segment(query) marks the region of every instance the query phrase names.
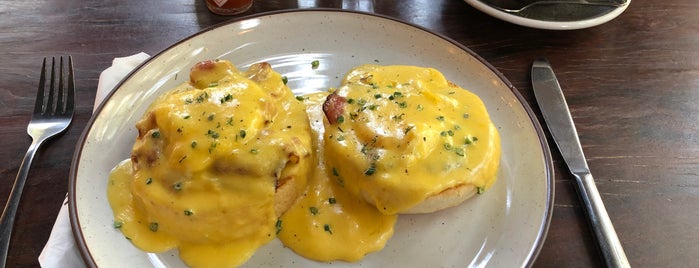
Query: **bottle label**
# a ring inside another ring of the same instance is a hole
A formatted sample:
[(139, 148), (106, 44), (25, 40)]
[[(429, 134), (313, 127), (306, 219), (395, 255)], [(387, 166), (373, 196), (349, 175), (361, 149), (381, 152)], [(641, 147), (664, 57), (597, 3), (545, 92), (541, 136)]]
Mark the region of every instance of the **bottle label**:
[(213, 2), (215, 2), (218, 7), (223, 7), (221, 6), (225, 5), (226, 2), (228, 2), (228, 0), (213, 0)]

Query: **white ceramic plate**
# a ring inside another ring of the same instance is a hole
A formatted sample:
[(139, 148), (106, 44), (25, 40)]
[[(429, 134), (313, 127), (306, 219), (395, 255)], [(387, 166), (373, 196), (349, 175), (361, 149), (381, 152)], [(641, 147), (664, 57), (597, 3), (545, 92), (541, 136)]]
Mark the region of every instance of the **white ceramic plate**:
[[(227, 59), (242, 68), (259, 61), (269, 61), (276, 70), (289, 78), (289, 85), (297, 93), (306, 93), (338, 86), (341, 79), (352, 67), (365, 63), (402, 64), (434, 67), (443, 72), (447, 78), (479, 95), (483, 100), (501, 134), (503, 155), (498, 180), (489, 191), (456, 207), (430, 215), (400, 216), (393, 236), (382, 251), (370, 254), (358, 263), (319, 263), (302, 258), (275, 240), (261, 249), (246, 263), (245, 267), (313, 267), (330, 265), (334, 267), (512, 267), (530, 266), (544, 241), (551, 214), (553, 197), (553, 170), (549, 151), (541, 128), (527, 105), (508, 81), (488, 63), (460, 44), (416, 26), (382, 16), (338, 10), (297, 10), (264, 14), (212, 27), (180, 42), (148, 60), (127, 77), (98, 109), (90, 121), (78, 144), (72, 165), (70, 183), (70, 211), (73, 230), (85, 260), (90, 266), (111, 267), (184, 267), (174, 251), (158, 254), (146, 254), (133, 247), (113, 225), (113, 217), (106, 195), (108, 173), (119, 161), (128, 158), (136, 133), (134, 125), (154, 98), (188, 79), (189, 69), (198, 61), (219, 58)], [(310, 67), (313, 60), (320, 60), (320, 67), (314, 70)]]
[(465, 2), (477, 9), (487, 14), (502, 20), (519, 25), (534, 28), (553, 30), (570, 30), (587, 28), (599, 25), (607, 22), (617, 17), (626, 9), (631, 2), (630, 0), (609, 12), (598, 16), (579, 20), (569, 21), (552, 21), (533, 19), (524, 17), (510, 13), (505, 12), (494, 7), (480, 0), (465, 0)]

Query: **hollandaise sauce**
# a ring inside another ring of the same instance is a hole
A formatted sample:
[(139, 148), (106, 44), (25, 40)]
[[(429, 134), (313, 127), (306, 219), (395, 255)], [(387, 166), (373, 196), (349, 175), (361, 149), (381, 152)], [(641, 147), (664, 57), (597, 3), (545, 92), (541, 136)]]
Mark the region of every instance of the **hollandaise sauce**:
[(355, 197), (344, 189), (343, 182), (338, 181), (331, 170), (327, 170), (323, 162), (323, 139), (322, 135), (324, 128), (322, 114), (320, 107), (328, 93), (319, 93), (314, 95), (307, 96), (303, 99), (307, 106), (317, 141), (317, 156), (320, 161), (318, 167), (309, 181), (308, 188), (299, 201), (281, 217), (278, 223), (279, 230), (278, 237), (285, 245), (304, 257), (319, 261), (356, 261), (362, 259), (366, 254), (382, 249), (393, 233), (393, 229), (397, 215), (385, 215), (362, 199)]

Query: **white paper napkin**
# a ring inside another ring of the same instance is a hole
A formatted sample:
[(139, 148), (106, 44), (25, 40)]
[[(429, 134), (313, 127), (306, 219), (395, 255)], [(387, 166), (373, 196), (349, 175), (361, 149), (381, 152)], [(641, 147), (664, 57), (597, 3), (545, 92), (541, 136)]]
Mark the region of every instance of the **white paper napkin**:
[[(38, 259), (41, 266), (45, 268), (59, 268), (66, 267), (75, 268), (86, 267), (76, 246), (73, 234), (71, 228), (66, 197), (58, 215), (49, 238)], [(131, 56), (113, 59), (112, 66), (102, 72), (99, 79), (93, 111), (125, 76), (131, 72), (136, 67), (150, 57), (148, 54), (142, 52)]]

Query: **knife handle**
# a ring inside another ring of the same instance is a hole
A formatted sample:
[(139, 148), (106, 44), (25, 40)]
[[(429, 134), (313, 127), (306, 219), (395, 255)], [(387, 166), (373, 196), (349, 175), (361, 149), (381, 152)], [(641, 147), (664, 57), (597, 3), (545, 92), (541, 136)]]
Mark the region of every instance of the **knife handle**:
[(580, 173), (573, 173), (587, 214), (601, 250), (607, 266), (611, 268), (624, 267), (630, 267), (630, 265), (616, 233), (597, 189), (592, 176), (589, 172), (582, 172)]

